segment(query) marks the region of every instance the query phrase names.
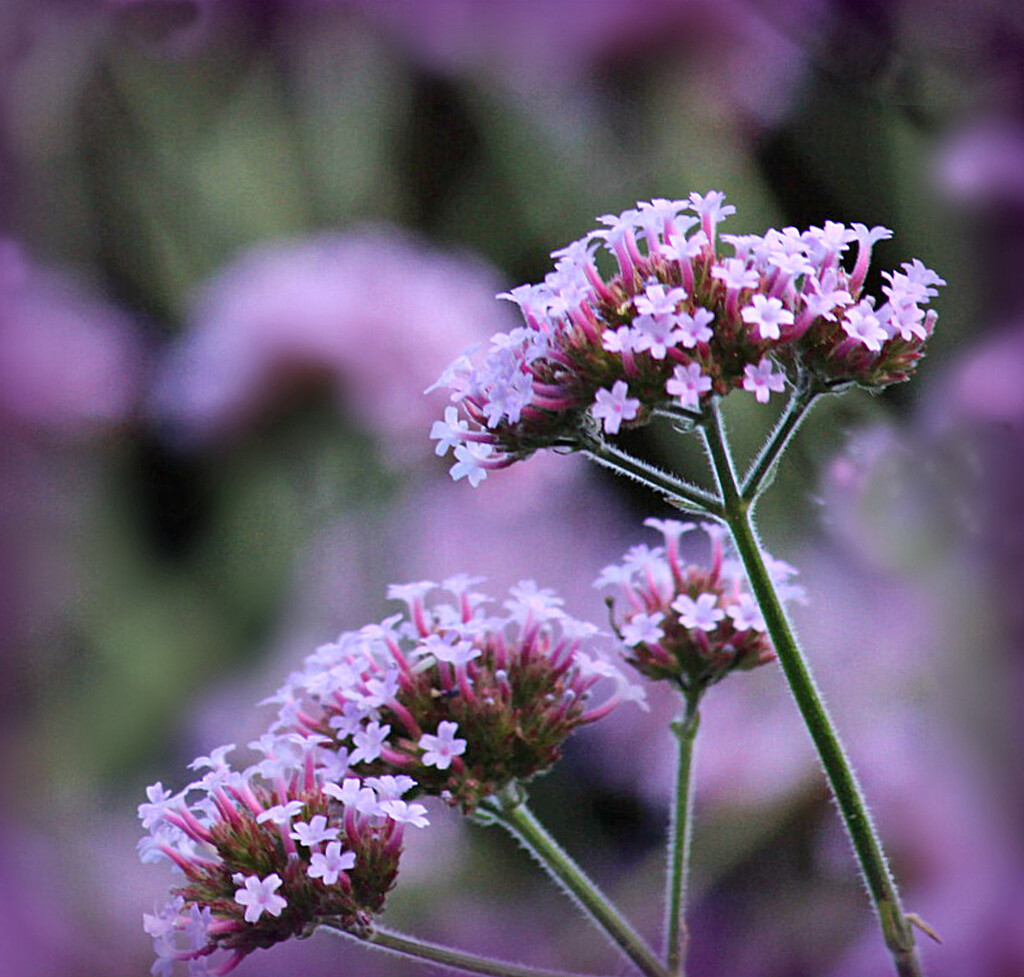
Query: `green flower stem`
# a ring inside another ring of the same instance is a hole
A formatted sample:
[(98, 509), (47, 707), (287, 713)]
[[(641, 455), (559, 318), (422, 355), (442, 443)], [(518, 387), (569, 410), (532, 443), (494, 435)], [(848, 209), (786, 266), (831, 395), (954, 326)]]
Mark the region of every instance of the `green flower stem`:
[(791, 691), (817, 749), (880, 920), (882, 931), (899, 977), (921, 977), (922, 972), (911, 926), (904, 912), (876, 830), (867, 811), (862, 792), (769, 575), (756, 536), (751, 511), (755, 500), (741, 496), (717, 404), (710, 405), (701, 429), (724, 499), (724, 518), (742, 560)]
[(669, 832), (669, 850), (666, 904), (666, 953), (668, 972), (675, 977), (682, 977), (685, 971), (686, 946), (688, 937), (685, 919), (685, 909), (692, 824), (692, 807), (691, 774), (694, 746), (700, 719), (698, 707), (702, 689), (684, 691), (686, 705), (683, 716), (671, 725), (679, 744), (675, 802)]
[(740, 492), (743, 499), (750, 501), (756, 498), (767, 485), (779, 459), (819, 394), (811, 389), (807, 381), (802, 381), (793, 392), (785, 410), (771, 436), (752, 463), (749, 472), (743, 480)]
[(653, 414), (656, 416), (664, 417), (674, 421), (683, 423), (691, 426), (695, 425), (701, 421), (702, 415), (699, 411), (683, 408), (673, 403), (653, 408)]
[(426, 941), (388, 929), (376, 927), (365, 937), (360, 937), (329, 921), (320, 924), (332, 932), (357, 942), (374, 946), (380, 949), (423, 961), (439, 964), (444, 967), (497, 977), (577, 977), (565, 972), (536, 968), (474, 954)]
[(640, 482), (669, 497), (670, 501), (684, 508), (715, 516), (722, 515), (721, 500), (709, 492), (682, 480), (633, 456), (598, 437), (590, 437), (584, 443), (583, 453), (596, 462), (618, 473)]
[(491, 798), (481, 806), (478, 817), (483, 823), (496, 822), (515, 836), (533, 855), (563, 889), (612, 940), (646, 977), (669, 977), (665, 969), (647, 945), (598, 888), (547, 831), (525, 804), (522, 791), (514, 790)]

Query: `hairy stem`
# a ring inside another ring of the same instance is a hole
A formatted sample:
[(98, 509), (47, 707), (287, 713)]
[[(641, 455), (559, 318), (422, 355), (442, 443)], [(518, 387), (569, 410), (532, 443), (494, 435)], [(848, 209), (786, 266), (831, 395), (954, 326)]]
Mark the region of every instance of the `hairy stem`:
[(562, 888), (635, 965), (647, 977), (669, 977), (665, 969), (647, 945), (595, 884), (545, 829), (526, 805), (521, 789), (492, 797), (482, 805), (478, 817), (485, 823), (492, 821), (499, 824), (515, 836), (538, 860), (545, 869)]
[(672, 403), (654, 408), (653, 413), (656, 416), (664, 417), (674, 421), (689, 425), (695, 425), (701, 421), (702, 415), (700, 411), (687, 409)]
[(812, 391), (807, 381), (802, 381), (794, 390), (785, 410), (768, 440), (756, 457), (742, 483), (740, 493), (743, 499), (750, 501), (758, 496), (769, 483), (777, 463), (795, 433), (819, 394)]
[(376, 927), (365, 937), (360, 937), (326, 920), (321, 926), (354, 941), (426, 962), (439, 964), (443, 967), (496, 977), (577, 977), (565, 972), (536, 968), (474, 954), (427, 941), (388, 929)]
[(775, 589), (757, 539), (751, 512), (755, 499), (744, 498), (739, 489), (721, 418), (716, 405), (712, 405), (701, 428), (723, 497), (724, 521), (729, 529), (758, 602), (789, 687), (814, 742), (860, 866), (868, 890), (877, 911), (883, 934), (900, 977), (920, 977), (922, 972), (911, 926), (903, 909), (876, 830), (867, 810), (862, 791)]
[(721, 500), (711, 493), (674, 476), (620, 449), (600, 438), (590, 438), (585, 443), (584, 454), (592, 460), (612, 470), (642, 483), (668, 497), (670, 501), (682, 508), (714, 516), (721, 516)]
[(693, 750), (700, 720), (698, 706), (702, 689), (694, 689), (685, 691), (685, 710), (683, 716), (672, 725), (678, 744), (678, 756), (676, 792), (669, 832), (669, 850), (666, 901), (666, 955), (668, 972), (675, 977), (682, 977), (685, 971), (685, 961), (688, 933), (685, 918), (685, 910), (692, 825), (692, 805), (693, 797), (691, 789)]

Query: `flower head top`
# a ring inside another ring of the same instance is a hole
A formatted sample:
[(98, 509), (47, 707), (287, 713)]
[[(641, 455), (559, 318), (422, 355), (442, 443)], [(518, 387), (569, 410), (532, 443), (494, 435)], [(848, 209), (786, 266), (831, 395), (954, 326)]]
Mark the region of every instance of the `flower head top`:
[[(407, 612), (342, 636), (317, 650), (274, 699), (282, 705), (276, 728), (332, 739), (339, 761), (360, 775), (385, 775), (414, 780), (421, 791), (442, 796), (468, 813), (481, 801), (512, 782), (522, 782), (543, 771), (559, 758), (562, 742), (574, 729), (603, 717), (624, 699), (642, 700), (642, 694), (614, 665), (584, 651), (582, 645), (597, 634), (597, 628), (569, 617), (555, 593), (527, 581), (513, 587), (501, 613), (484, 610), (491, 599), (473, 589), (479, 581), (461, 576), (444, 582), (443, 589), (428, 581), (392, 586), (388, 595), (407, 604)], [(608, 698), (595, 703), (593, 688), (603, 677), (613, 680), (615, 689)]]
[[(225, 759), (233, 745), (196, 760), (191, 767), (206, 770), (202, 777), (175, 795), (158, 783), (147, 789), (147, 802), (139, 805), (139, 816), (149, 833), (139, 845), (143, 861), (170, 860), (185, 877), (172, 891), (172, 898), (157, 914), (145, 916), (145, 929), (153, 937), (157, 959), (152, 972), (159, 977), (171, 975), (175, 962), (188, 962), (189, 973), (226, 973), (251, 951), (309, 932), (326, 917), (357, 934), (365, 933), (374, 914), (380, 911), (397, 875), (404, 824), (426, 825), (425, 808), (399, 800), (409, 785), (392, 778), (333, 779), (333, 752), (324, 749), (324, 737), (266, 734), (250, 746), (263, 754), (263, 759), (242, 772), (233, 770)], [(228, 960), (210, 960), (217, 951), (228, 951)]]
[[(645, 524), (661, 531), (665, 544), (654, 549), (642, 544), (629, 549), (621, 563), (606, 567), (594, 585), (600, 587), (617, 586), (623, 598), (614, 627), (624, 647), (625, 660), (651, 679), (672, 681), (686, 691), (705, 688), (735, 669), (749, 669), (772, 661), (776, 657), (763, 619), (739, 563), (727, 551), (721, 528), (711, 523), (701, 526), (710, 543), (709, 565), (683, 564), (679, 545), (681, 537), (698, 529), (696, 523), (650, 519)], [(797, 571), (781, 561), (771, 561), (770, 573), (777, 579), (783, 599), (804, 600), (802, 588), (787, 581)]]
[[(545, 447), (577, 448), (600, 430), (609, 435), (646, 423), (654, 409), (673, 405), (693, 413), (710, 397), (743, 388), (764, 402), (788, 382), (808, 381), (823, 391), (854, 382), (875, 389), (909, 378), (937, 319), (923, 308), (944, 281), (916, 260), (884, 274), (883, 298), (863, 294), (873, 245), (893, 235), (886, 228), (825, 222), (824, 227), (770, 229), (763, 235), (723, 235), (720, 242), (734, 254), (720, 255), (718, 226), (734, 210), (717, 191), (683, 200), (652, 200), (620, 214), (600, 217), (602, 227), (552, 254), (556, 265), (540, 284), (521, 286), (499, 296), (518, 304), (525, 323), (450, 365), (436, 385), (450, 388), (452, 404), (430, 432), (440, 454), (454, 451), (453, 477), (477, 484), (488, 474)], [(844, 253), (856, 242), (851, 269), (843, 263)], [(598, 265), (610, 263), (612, 274), (602, 274)]]

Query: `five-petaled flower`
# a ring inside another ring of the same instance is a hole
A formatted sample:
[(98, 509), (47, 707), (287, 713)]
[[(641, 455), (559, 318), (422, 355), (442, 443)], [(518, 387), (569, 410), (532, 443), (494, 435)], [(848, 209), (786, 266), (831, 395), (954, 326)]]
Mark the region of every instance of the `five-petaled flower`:
[(243, 887), (235, 891), (235, 901), (245, 908), (244, 918), (246, 922), (256, 923), (264, 911), (275, 917), (279, 917), (287, 905), (287, 900), (275, 893), (283, 881), (277, 873), (272, 873), (262, 880), (255, 875), (244, 878)]
[(454, 738), (458, 727), (457, 722), (443, 721), (438, 724), (437, 735), (423, 734), (417, 743), (423, 751), (422, 761), (425, 765), (435, 767), (439, 770), (447, 770), (451, 765), (453, 758), (465, 753), (467, 742), (463, 739)]
[(603, 389), (596, 390), (595, 403), (591, 413), (595, 418), (603, 421), (604, 431), (609, 434), (618, 434), (622, 423), (636, 418), (640, 407), (640, 400), (629, 396), (628, 384), (622, 380), (617, 380), (610, 391)]

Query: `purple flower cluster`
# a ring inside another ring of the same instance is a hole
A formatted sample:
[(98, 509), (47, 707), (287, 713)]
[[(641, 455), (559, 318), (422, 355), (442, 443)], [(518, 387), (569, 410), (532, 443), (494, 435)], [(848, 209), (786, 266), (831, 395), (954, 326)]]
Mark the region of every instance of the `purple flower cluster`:
[[(621, 563), (605, 567), (594, 586), (618, 586), (626, 604), (614, 629), (625, 648), (625, 659), (648, 678), (673, 682), (685, 691), (704, 689), (735, 669), (750, 669), (774, 660), (775, 654), (759, 609), (738, 561), (727, 552), (723, 528), (707, 522), (701, 526), (710, 543), (710, 562), (708, 567), (683, 563), (680, 557), (680, 538), (698, 528), (695, 523), (672, 520), (648, 519), (645, 524), (662, 532), (665, 545), (653, 548), (643, 544), (631, 547)], [(771, 560), (769, 568), (782, 599), (804, 600), (803, 589), (789, 582), (797, 570), (782, 561)]]
[[(582, 650), (581, 644), (598, 634), (595, 626), (570, 618), (553, 592), (526, 580), (512, 589), (502, 613), (485, 613), (483, 605), (491, 599), (472, 590), (480, 580), (461, 575), (443, 582), (450, 599), (426, 597), (438, 588), (430, 581), (391, 586), (389, 597), (405, 601), (409, 612), (340, 636), (336, 642), (318, 648), (273, 699), (281, 708), (275, 730), (330, 739), (337, 764), (358, 774), (411, 777), (421, 792), (440, 796), (468, 812), (512, 781), (524, 782), (557, 761), (563, 741), (575, 729), (603, 717), (624, 700), (642, 701), (643, 695), (613, 664)], [(611, 696), (596, 704), (591, 689), (604, 677), (616, 683)]]
[[(398, 614), (318, 648), (272, 699), (280, 709), (268, 732), (248, 745), (264, 758), (239, 773), (225, 759), (234, 746), (221, 747), (190, 765), (205, 774), (176, 795), (154, 783), (138, 813), (148, 833), (139, 846), (143, 861), (168, 859), (185, 875), (169, 902), (144, 922), (157, 950), (153, 974), (169, 977), (176, 962), (188, 962), (191, 974), (226, 973), (250, 952), (308, 932), (326, 920), (357, 935), (366, 935), (397, 875), (405, 824), (427, 826), (426, 807), (402, 798), (420, 793), (439, 795), (470, 813), (483, 799), (515, 781), (524, 782), (557, 761), (563, 740), (575, 729), (603, 717), (626, 699), (643, 703), (643, 694), (615, 665), (581, 649), (599, 630), (564, 613), (561, 598), (527, 580), (512, 588), (501, 615), (483, 612), (490, 598), (472, 590), (480, 580), (461, 575), (442, 584), (452, 599), (424, 599), (437, 585), (427, 582), (391, 586), (388, 596), (407, 602), (409, 616)], [(600, 702), (591, 701), (595, 684), (609, 678), (615, 690)], [(230, 955), (214, 967), (210, 956), (222, 949)]]
[[(863, 292), (874, 243), (892, 236), (886, 228), (828, 222), (801, 232), (792, 226), (758, 235), (722, 235), (733, 256), (719, 255), (718, 224), (735, 210), (718, 191), (674, 201), (657, 199), (600, 220), (604, 226), (552, 254), (556, 265), (541, 284), (521, 286), (499, 296), (518, 304), (526, 325), (493, 336), (481, 356), (463, 355), (450, 365), (437, 384), (450, 388), (452, 404), (431, 431), (438, 455), (454, 450), (453, 476), (478, 484), (489, 470), (504, 467), (543, 447), (579, 447), (600, 428), (608, 435), (646, 423), (654, 409), (673, 406), (694, 413), (711, 397), (739, 389), (751, 391), (761, 403), (789, 383), (808, 383), (822, 391), (853, 383), (876, 389), (909, 377), (933, 329), (937, 314), (923, 308), (944, 282), (916, 259), (895, 272), (884, 272), (883, 301)], [(853, 242), (858, 248), (850, 270), (841, 261)], [(610, 254), (615, 273), (603, 276), (598, 266)]]
[[(143, 921), (156, 950), (155, 976), (169, 977), (176, 962), (188, 962), (190, 974), (226, 974), (249, 953), (310, 931), (318, 921), (327, 919), (356, 934), (367, 932), (372, 915), (380, 911), (397, 874), (405, 824), (427, 825), (424, 806), (400, 800), (413, 784), (408, 778), (385, 777), (361, 779), (347, 776), (325, 737), (267, 734), (249, 746), (264, 755), (262, 760), (243, 771), (232, 770), (225, 757), (235, 746), (221, 747), (190, 765), (207, 773), (175, 795), (158, 782), (147, 789), (148, 802), (139, 805), (139, 817), (149, 832), (139, 845), (142, 861), (169, 860), (184, 874), (184, 881), (173, 889), (171, 901)], [(227, 959), (212, 960), (216, 951), (228, 951)]]

